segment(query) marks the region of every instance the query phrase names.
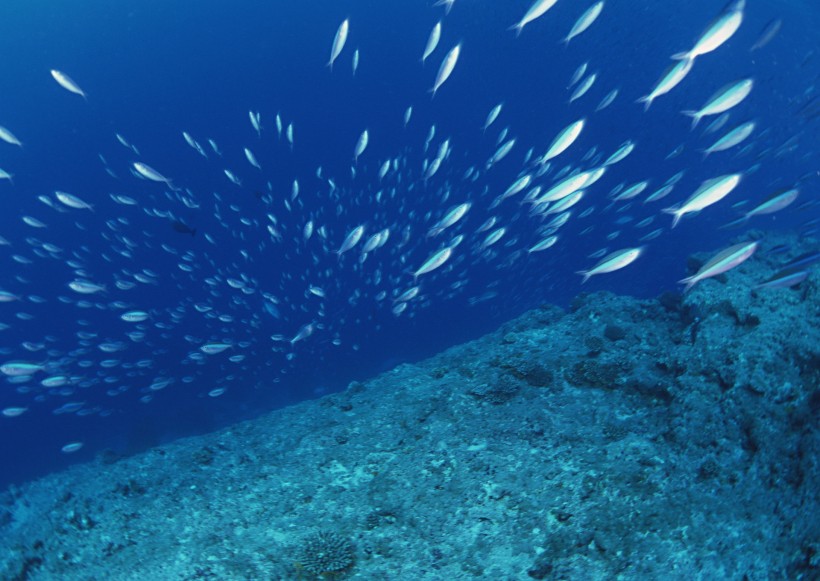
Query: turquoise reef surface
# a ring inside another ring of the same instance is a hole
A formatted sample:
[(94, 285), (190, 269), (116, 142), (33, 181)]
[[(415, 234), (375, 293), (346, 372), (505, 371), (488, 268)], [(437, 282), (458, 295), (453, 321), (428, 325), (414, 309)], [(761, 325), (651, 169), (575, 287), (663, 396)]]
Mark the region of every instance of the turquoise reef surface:
[[(0, 498), (0, 578), (8, 580), (394, 579), (817, 579), (820, 575), (820, 431), (820, 276), (816, 270), (794, 288), (753, 289), (793, 257), (816, 248), (816, 241), (768, 236), (753, 259), (721, 276), (700, 282), (691, 291), (643, 301), (599, 291), (579, 296), (567, 312), (551, 305), (529, 312), (491, 334), (416, 364), (406, 364), (340, 393), (287, 408), (209, 435), (185, 439), (127, 458), (106, 457), (4, 492)], [(715, 253), (707, 252), (691, 259), (692, 271)], [(787, 253), (769, 252), (786, 243)]]

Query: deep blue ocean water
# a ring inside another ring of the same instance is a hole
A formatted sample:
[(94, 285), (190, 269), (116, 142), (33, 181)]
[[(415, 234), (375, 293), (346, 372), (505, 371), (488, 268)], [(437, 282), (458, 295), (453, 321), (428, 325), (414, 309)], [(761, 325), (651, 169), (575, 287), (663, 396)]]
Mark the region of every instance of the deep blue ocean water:
[[(0, 304), (0, 360), (45, 363), (45, 369), (19, 385), (8, 381), (0, 391), (0, 408), (27, 407), (19, 417), (0, 417), (0, 484), (20, 482), (109, 450), (126, 454), (187, 434), (206, 431), (326, 392), (481, 334), (543, 302), (567, 306), (580, 291), (606, 290), (649, 298), (679, 287), (690, 253), (718, 249), (748, 229), (817, 231), (819, 8), (810, 2), (748, 2), (741, 28), (724, 46), (698, 58), (686, 80), (646, 111), (634, 101), (648, 92), (670, 64), (669, 55), (688, 49), (723, 6), (703, 0), (684, 3), (608, 0), (598, 21), (566, 47), (559, 42), (588, 4), (562, 0), (517, 36), (507, 29), (525, 13), (530, 0), (503, 2), (456, 1), (450, 14), (429, 2), (323, 1), (309, 2), (55, 2), (8, 0), (1, 9), (0, 122), (22, 140), (22, 148), (0, 142), (0, 167), (15, 177), (0, 183), (0, 235), (11, 244), (0, 247), (1, 288), (20, 299)], [(628, 139), (637, 143), (633, 154), (608, 170), (560, 232), (555, 248), (527, 256), (541, 222), (514, 198), (489, 211), (490, 202), (525, 170), (524, 155), (531, 146), (540, 156), (561, 128), (586, 117), (585, 131), (539, 183), (547, 184), (564, 165), (590, 167), (581, 158), (594, 145), (606, 157)], [(752, 94), (732, 111), (725, 129), (703, 136), (709, 117), (694, 132), (681, 110), (700, 107), (719, 87), (747, 76), (756, 80)], [(671, 218), (659, 209), (683, 201), (703, 181), (721, 174), (750, 171), (729, 198), (670, 230)], [(641, 245), (639, 238), (658, 227), (664, 230), (637, 262), (621, 272), (594, 277), (582, 287), (577, 271), (594, 265), (593, 252)], [(420, 277), (421, 293), (399, 317), (391, 312), (394, 296), (414, 284), (412, 273), (431, 253), (459, 232), (466, 237), (444, 269)], [(652, 191), (681, 169), (686, 174), (666, 201), (607, 208), (612, 187), (650, 179)], [(777, 190), (798, 185), (800, 200), (780, 213), (753, 218), (744, 229), (718, 229)], [(348, 231), (364, 223), (365, 238), (389, 226), (390, 240), (359, 265), (359, 246), (338, 258), (335, 253)], [(700, 151), (728, 129), (752, 118), (758, 125), (751, 139), (732, 150), (703, 157)], [(468, 200), (473, 206), (462, 221), (434, 241), (425, 234), (449, 207)], [(583, 61), (599, 76), (588, 94), (569, 105), (569, 79)], [(454, 72), (432, 100), (429, 92), (444, 54), (458, 42), (463, 48)], [(508, 231), (490, 253), (477, 248), (484, 236), (475, 232), (490, 214)], [(184, 192), (172, 192), (163, 184), (138, 179), (129, 170), (137, 160), (156, 168)], [(452, 151), (437, 174), (424, 184), (422, 167), (448, 137)], [(350, 36), (332, 71), (326, 66), (334, 33), (348, 17)], [(58, 189), (94, 205), (94, 212), (41, 202)], [(504, 127), (517, 142), (509, 156), (485, 172)], [(60, 88), (48, 72), (53, 68), (69, 74), (88, 95), (87, 101)], [(430, 28), (443, 21), (442, 43), (424, 65), (420, 61)], [(78, 295), (66, 285), (79, 278), (107, 285), (105, 293)], [(782, 19), (782, 30), (764, 48), (749, 50), (772, 19)], [(146, 268), (156, 280), (125, 291), (114, 286)], [(276, 114), (294, 127), (294, 150), (275, 131)], [(352, 175), (354, 143), (365, 128), (371, 138)], [(125, 323), (119, 315), (135, 308), (151, 314), (144, 324)], [(198, 348), (209, 341), (234, 345), (221, 354), (206, 356)], [(311, 321), (322, 326), (291, 348), (289, 339)], [(46, 376), (62, 374), (71, 380), (58, 390), (40, 386)], [(484, 134), (481, 130), (490, 108), (503, 101), (501, 116)], [(195, 236), (177, 232), (157, 211), (198, 230)], [(327, 232), (305, 241), (301, 231), (309, 219)], [(185, 130), (209, 151), (206, 160), (184, 142)], [(222, 323), (193, 308), (197, 303), (234, 319)], [(620, 93), (609, 108), (594, 112), (600, 100), (616, 87)], [(277, 297), (279, 318), (266, 311), (263, 292)], [(399, 166), (380, 182), (378, 169), (389, 158)], [(251, 126), (248, 110), (261, 113), (261, 138)], [(296, 178), (300, 194), (289, 210), (284, 206)], [(98, 345), (122, 341), (123, 351), (103, 353)], [(118, 205), (109, 194), (129, 195), (137, 206)], [(270, 237), (268, 213), (276, 218), (281, 240)], [(242, 148), (251, 148), (263, 170), (247, 163)], [(139, 149), (139, 156), (116, 141), (117, 132)], [(60, 452), (68, 442), (84, 443), (76, 454)], [(245, 277), (247, 294), (225, 283)], [(237, 187), (222, 173), (227, 167), (243, 180)], [(350, 58), (358, 48), (361, 64), (353, 77)], [(32, 228), (21, 217), (34, 216), (48, 227)], [(462, 178), (471, 165), (481, 173), (475, 182)], [(324, 299), (308, 293), (310, 283), (324, 289)], [(156, 392), (148, 387), (163, 378), (171, 384)], [(428, 151), (423, 148), (432, 124), (437, 128)], [(69, 413), (53, 414), (66, 403), (79, 404)], [(223, 156), (213, 154), (206, 139), (215, 139)], [(146, 334), (140, 342), (125, 335), (137, 329)], [(409, 105), (414, 111), (406, 128), (402, 118)], [(653, 223), (640, 229), (635, 224), (653, 215)], [(680, 156), (665, 159), (682, 144)]]

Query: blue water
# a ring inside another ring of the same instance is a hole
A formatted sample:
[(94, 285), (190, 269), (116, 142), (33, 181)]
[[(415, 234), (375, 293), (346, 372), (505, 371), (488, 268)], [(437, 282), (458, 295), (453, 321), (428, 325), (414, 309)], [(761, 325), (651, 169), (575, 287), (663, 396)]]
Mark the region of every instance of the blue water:
[[(0, 408), (27, 407), (20, 417), (0, 417), (0, 485), (23, 481), (109, 450), (126, 454), (184, 435), (209, 430), (329, 391), (484, 333), (526, 310), (547, 302), (567, 306), (580, 291), (606, 290), (645, 297), (680, 288), (688, 254), (719, 248), (748, 229), (816, 231), (820, 9), (808, 2), (749, 3), (741, 28), (723, 47), (698, 59), (689, 77), (645, 112), (634, 100), (648, 92), (670, 63), (669, 55), (688, 49), (722, 6), (706, 0), (678, 3), (608, 0), (600, 18), (566, 48), (559, 42), (586, 6), (563, 0), (518, 36), (507, 30), (528, 8), (529, 0), (491, 3), (457, 0), (451, 12), (417, 1), (218, 2), (55, 2), (7, 0), (0, 11), (0, 123), (21, 138), (23, 148), (0, 143), (0, 168), (14, 174), (14, 183), (0, 182), (0, 235), (12, 244), (0, 247), (1, 287), (21, 300), (0, 304), (0, 361), (47, 362), (47, 373), (68, 375), (72, 382), (54, 391), (40, 385), (46, 371), (0, 389)], [(555, 161), (543, 184), (564, 165), (590, 167), (580, 160), (593, 145), (606, 157), (628, 139), (638, 144), (633, 154), (609, 170), (559, 232), (560, 242), (547, 251), (526, 256), (540, 222), (513, 198), (491, 212), (489, 203), (518, 177), (528, 148), (541, 155), (559, 130), (583, 116), (588, 122), (578, 141)], [(730, 197), (670, 231), (671, 218), (659, 209), (681, 202), (704, 180), (758, 165)], [(720, 86), (747, 76), (756, 79), (752, 95), (735, 109), (723, 131), (703, 136), (709, 117), (694, 132), (680, 110), (700, 107)], [(657, 227), (664, 230), (630, 269), (594, 278), (583, 287), (576, 272), (595, 263), (592, 252), (642, 245), (639, 238)], [(392, 297), (413, 285), (412, 273), (432, 253), (458, 233), (466, 235), (447, 267), (420, 278), (422, 292), (399, 317), (391, 313)], [(652, 179), (648, 194), (681, 169), (687, 171), (671, 196), (658, 203), (605, 208), (613, 186)], [(800, 184), (799, 202), (777, 214), (755, 218), (744, 230), (718, 230), (776, 190)], [(334, 253), (350, 229), (365, 223), (365, 238), (388, 226), (392, 237), (359, 266), (359, 247), (339, 258)], [(758, 122), (756, 133), (740, 147), (704, 158), (699, 152), (723, 132), (751, 118)], [(165, 185), (138, 179), (128, 171), (134, 161), (148, 163), (170, 179), (200, 206), (190, 209)], [(425, 232), (448, 208), (468, 200), (474, 205), (461, 222), (433, 241)], [(570, 76), (586, 60), (599, 77), (588, 94), (568, 106)], [(461, 41), (463, 51), (452, 76), (432, 100), (429, 92), (445, 52)], [(491, 214), (508, 232), (489, 254), (476, 249), (485, 235), (474, 233)], [(37, 199), (64, 190), (94, 205), (94, 211), (49, 207)], [(517, 141), (511, 154), (488, 172), (483, 170), (504, 127)], [(332, 72), (326, 66), (336, 28), (349, 17), (350, 37)], [(426, 185), (422, 165), (448, 137), (453, 151)], [(65, 70), (88, 94), (87, 101), (58, 87), (48, 70)], [(443, 18), (442, 44), (424, 65), (419, 61), (431, 27)], [(108, 285), (105, 294), (77, 295), (66, 285), (78, 277)], [(753, 54), (748, 50), (773, 18), (783, 19), (782, 32)], [(198, 362), (189, 355), (209, 341), (227, 341), (233, 348)], [(147, 268), (157, 281), (122, 291), (113, 284)], [(351, 177), (354, 143), (366, 127), (371, 140)], [(276, 133), (275, 114), (294, 126), (294, 151)], [(195, 237), (174, 231), (170, 220), (148, 214), (158, 209), (198, 230)], [(119, 317), (132, 308), (150, 312), (150, 320), (136, 326)], [(323, 327), (291, 348), (288, 340), (311, 321)], [(377, 170), (387, 158), (398, 160), (401, 182), (392, 170), (381, 184)], [(489, 110), (503, 101), (502, 114), (485, 135), (480, 131)], [(207, 161), (186, 144), (181, 133), (186, 130), (210, 152)], [(301, 230), (310, 218), (328, 234), (304, 241)], [(265, 312), (262, 291), (278, 298), (279, 319)], [(197, 303), (234, 318), (225, 324), (195, 310)], [(599, 100), (616, 87), (620, 94), (609, 108), (594, 113)], [(110, 355), (97, 349), (105, 341), (121, 341), (126, 348)], [(248, 110), (261, 112), (262, 138), (250, 127)], [(282, 240), (270, 239), (267, 214), (275, 216)], [(296, 178), (301, 192), (290, 210), (284, 206)], [(108, 194), (130, 195), (138, 206), (117, 205)], [(264, 170), (249, 166), (242, 147), (251, 148)], [(246, 276), (249, 295), (225, 284)], [(52, 411), (71, 401), (82, 411), (55, 415)], [(34, 216), (48, 226), (39, 230), (22, 222), (22, 216)], [(227, 167), (242, 178), (242, 187), (234, 186), (222, 172)], [(482, 172), (475, 183), (461, 179), (471, 165)], [(309, 283), (324, 288), (326, 299), (306, 294)], [(116, 132), (138, 148), (140, 156), (116, 142)], [(81, 451), (64, 455), (62, 445), (83, 441)], [(148, 389), (157, 378), (173, 380), (162, 391)], [(362, 55), (357, 75), (350, 71), (354, 49)], [(146, 339), (132, 342), (125, 333), (142, 329)], [(433, 123), (437, 130), (427, 153), (423, 145)], [(214, 138), (224, 156), (213, 155), (206, 139)], [(176, 266), (190, 252), (190, 275)], [(414, 111), (406, 129), (402, 118), (409, 105)], [(42, 242), (57, 245), (61, 252), (42, 251)], [(401, 246), (403, 228), (410, 227), (410, 242)], [(651, 215), (655, 221), (643, 229), (635, 224)], [(206, 395), (215, 388), (227, 388), (219, 398)], [(108, 358), (119, 362), (109, 369), (99, 364)], [(679, 157), (664, 158), (683, 143)], [(23, 342), (44, 344), (33, 352)]]

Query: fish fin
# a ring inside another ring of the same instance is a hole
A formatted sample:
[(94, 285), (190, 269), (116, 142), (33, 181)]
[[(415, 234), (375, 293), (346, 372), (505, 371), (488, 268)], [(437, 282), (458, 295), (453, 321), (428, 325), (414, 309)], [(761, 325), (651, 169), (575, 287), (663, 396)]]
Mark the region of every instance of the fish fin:
[(676, 60), (690, 60), (691, 56), (690, 52), (679, 52), (679, 53), (672, 54), (671, 59)]
[(636, 103), (642, 103), (644, 106), (644, 111), (648, 111), (652, 103), (653, 99), (650, 95), (646, 95), (636, 100)]
[(516, 37), (520, 36), (521, 33), (523, 29), (523, 25), (520, 25), (520, 23), (516, 23), (509, 27), (508, 28), (509, 32), (514, 30), (516, 34)]
[(673, 220), (671, 228), (675, 228), (683, 214), (679, 213), (679, 208), (675, 207), (663, 208), (662, 212), (673, 215)]
[(583, 278), (581, 284), (583, 284), (587, 282), (592, 275), (587, 271), (576, 271), (576, 274), (580, 274)]
[(701, 117), (697, 111), (686, 110), (681, 113), (687, 116), (692, 117), (692, 124), (691, 128), (692, 130), (697, 126), (699, 122)]
[(696, 275), (692, 275), (694, 276), (687, 277), (678, 281), (679, 284), (684, 284), (685, 286), (683, 290), (682, 289), (682, 294), (684, 294), (690, 290), (698, 281), (694, 279)]

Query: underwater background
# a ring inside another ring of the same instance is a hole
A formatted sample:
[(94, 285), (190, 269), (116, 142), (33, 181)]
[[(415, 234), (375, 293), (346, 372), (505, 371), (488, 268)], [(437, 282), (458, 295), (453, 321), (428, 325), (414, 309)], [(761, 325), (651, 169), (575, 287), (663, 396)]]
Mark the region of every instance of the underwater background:
[[(663, 2), (607, 0), (600, 17), (566, 47), (560, 42), (588, 5), (562, 0), (518, 34), (509, 30), (531, 3), (457, 0), (451, 8), (416, 1), (66, 2), (7, 0), (0, 9), (0, 121), (22, 144), (0, 143), (0, 168), (14, 177), (0, 180), (0, 290), (8, 293), (0, 306), (0, 362), (36, 365), (35, 372), (8, 373), (0, 394), (0, 486), (19, 484), (103, 454), (130, 455), (187, 435), (204, 433), (327, 393), (481, 335), (543, 303), (568, 307), (580, 293), (604, 290), (644, 298), (680, 291), (691, 253), (721, 249), (752, 228), (756, 238), (782, 231), (806, 240), (817, 237), (818, 95), (820, 8), (810, 1), (748, 2), (740, 29), (715, 51), (699, 56), (685, 80), (646, 110), (634, 101), (650, 92), (678, 52), (688, 50), (724, 6), (713, 1)], [(525, 173), (547, 190), (559, 174), (599, 164), (629, 140), (635, 151), (608, 170), (575, 208), (551, 249), (526, 252), (544, 236), (550, 217), (531, 216), (524, 191), (493, 206), (493, 201)], [(744, 176), (728, 198), (675, 226), (661, 209), (682, 203), (706, 180), (735, 172)], [(720, 88), (743, 77), (755, 80), (751, 94), (731, 110), (725, 126), (705, 134), (715, 117), (705, 117), (694, 130), (682, 110), (698, 109)], [(580, 275), (608, 253), (627, 247), (644, 248), (636, 263), (582, 283)], [(541, 176), (536, 161), (562, 129), (582, 118), (587, 120), (579, 137)], [(790, 207), (722, 229), (782, 188), (801, 192)], [(702, 151), (735, 125), (754, 120), (755, 132), (737, 147), (704, 157)], [(570, 80), (583, 62), (598, 77), (585, 95), (570, 103)], [(429, 231), (455, 204), (471, 203), (468, 213), (445, 233), (432, 237)], [(459, 234), (447, 265), (415, 277), (425, 260)], [(430, 98), (444, 54), (460, 42), (461, 52), (452, 74)], [(349, 18), (350, 34), (332, 69), (326, 65), (337, 28)], [(639, 199), (612, 202), (617, 186), (650, 180)], [(684, 172), (673, 192), (657, 204), (642, 201), (679, 172)], [(424, 64), (420, 62), (431, 28), (442, 21), (441, 43)], [(390, 238), (362, 260), (361, 246), (386, 227)], [(55, 83), (51, 69), (67, 73), (86, 98)], [(506, 231), (493, 245), (482, 227), (491, 216)], [(365, 233), (356, 247), (339, 254), (345, 237), (361, 224)], [(55, 199), (55, 191), (68, 192), (94, 208), (72, 207)], [(508, 156), (487, 167), (501, 142), (516, 140)], [(68, 284), (78, 280), (106, 287), (90, 293), (75, 292)], [(171, 182), (148, 179), (133, 164), (145, 163)], [(397, 296), (418, 284), (420, 294), (396, 310)], [(757, 50), (749, 51), (779, 20), (783, 28)], [(446, 139), (439, 172), (424, 176)], [(354, 163), (354, 149), (365, 128), (370, 140)], [(482, 129), (493, 106), (504, 103), (495, 123)], [(146, 312), (145, 321), (124, 322), (122, 314)], [(617, 88), (615, 101), (596, 112), (601, 100)], [(205, 156), (185, 142), (183, 130), (202, 146)], [(228, 345), (219, 353), (202, 352), (203, 345)], [(243, 148), (251, 149), (261, 169), (249, 163)], [(248, 111), (260, 113), (258, 134)]]

